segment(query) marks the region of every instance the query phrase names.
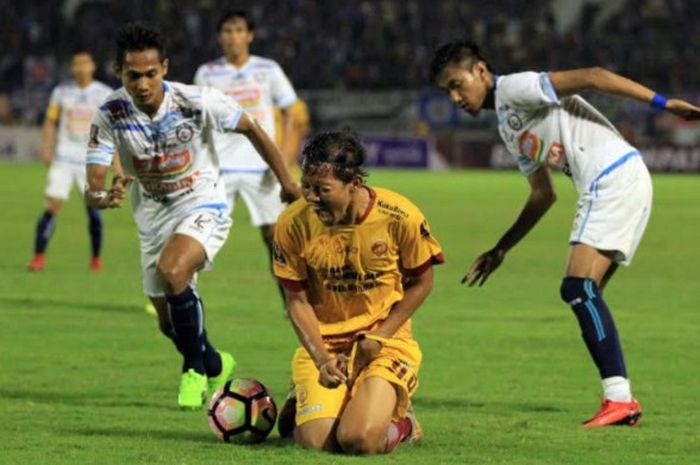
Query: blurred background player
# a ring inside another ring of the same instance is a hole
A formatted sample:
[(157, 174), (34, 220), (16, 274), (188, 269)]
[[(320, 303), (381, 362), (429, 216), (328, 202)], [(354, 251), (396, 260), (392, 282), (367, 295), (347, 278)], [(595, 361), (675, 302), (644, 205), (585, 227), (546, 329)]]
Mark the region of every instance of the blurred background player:
[[(275, 61), (250, 54), (249, 48), (254, 38), (255, 25), (246, 11), (227, 11), (221, 17), (217, 25), (218, 41), (225, 56), (199, 67), (193, 80), (196, 85), (212, 86), (235, 98), (248, 114), (255, 118), (272, 139), (276, 138), (273, 108), (280, 108), (283, 131), (279, 147), (288, 160), (291, 155), (287, 144), (292, 142), (290, 135), (294, 123), (288, 108), (297, 100), (297, 96), (289, 80), (280, 67)], [(284, 208), (279, 195), (280, 187), (265, 161), (245, 136), (234, 134), (213, 134), (214, 147), (220, 159), (221, 169), (226, 188), (228, 201), (232, 211), (239, 194), (248, 206), (252, 224), (260, 228), (264, 242), (271, 256), (274, 227), (278, 216)]]
[(284, 146), (286, 151), (284, 154), (287, 160), (289, 168), (296, 180), (301, 177), (301, 172), (299, 164), (299, 158), (302, 146), (304, 141), (310, 132), (311, 126), (310, 115), (308, 107), (305, 101), (299, 98), (286, 110), (291, 120), (291, 128), (286, 134), (286, 144), (283, 138), (283, 125), (285, 120), (282, 112), (279, 107), (274, 107), (275, 125), (275, 140), (279, 148)]
[(207, 391), (212, 392), (229, 378), (235, 366), (234, 358), (226, 352), (218, 352), (208, 340), (204, 324), (203, 303), (194, 286), (197, 271), (209, 268), (228, 235), (231, 222), (223, 186), (219, 183), (219, 168), (215, 150), (202, 150), (198, 141), (203, 135), (210, 141), (212, 131), (243, 133), (256, 146), (281, 182), (284, 200), (292, 200), (298, 196), (298, 186), (293, 180), (278, 149), (257, 122), (247, 115), (236, 101), (217, 90), (165, 81), (169, 63), (159, 31), (151, 26), (130, 22), (118, 34), (116, 71), (124, 86), (112, 93), (101, 106), (92, 126), (87, 162), (88, 189), (86, 197), (94, 207), (102, 208), (119, 207), (125, 194), (125, 181), (120, 179), (110, 191), (105, 191), (105, 171), (118, 151), (126, 175), (136, 178), (131, 188), (131, 203), (140, 238), (143, 287), (157, 311), (161, 332), (174, 342), (183, 359), (178, 405), (183, 408), (201, 408)]
[(305, 448), (333, 450), (362, 454), (390, 452), (402, 441), (420, 439), (421, 433), (412, 411), (410, 399), (417, 387), (417, 376), (422, 356), (419, 346), (412, 336), (411, 317), (431, 291), (433, 284), (432, 265), (444, 262), (441, 250), (420, 210), (407, 199), (389, 190), (365, 185), (365, 149), (351, 132), (329, 132), (315, 135), (305, 147), (302, 171), (303, 198), (292, 204), (280, 217), (275, 233), (273, 269), (284, 289), (289, 317), (301, 343), (292, 360), (292, 379), (295, 396), (289, 399), (280, 417), (280, 432), (283, 437), (291, 434)]
[[(71, 81), (61, 83), (52, 91), (42, 130), (41, 152), (43, 162), (49, 166), (46, 190), (46, 206), (36, 225), (34, 256), (28, 266), (29, 271), (42, 271), (45, 266), (45, 255), (49, 240), (55, 230), (57, 217), (63, 202), (68, 199), (72, 185), (76, 185), (82, 194), (85, 187), (85, 155), (89, 138), (90, 124), (98, 106), (113, 89), (93, 79), (95, 71), (95, 64), (89, 52), (81, 50), (73, 53), (70, 64)], [(101, 268), (100, 254), (103, 236), (103, 226), (99, 211), (87, 204), (86, 209), (88, 217), (91, 252), (90, 268), (98, 272)]]
[(545, 73), (524, 72), (500, 76), (494, 74), (474, 43), (468, 42), (452, 42), (436, 50), (431, 65), (431, 79), (446, 92), (453, 103), (475, 117), (483, 109), (495, 109), (501, 138), (528, 180), (531, 190), (522, 212), (493, 248), (476, 259), (462, 281), (482, 285), (503, 260), (507, 252), (529, 233), (554, 202), (556, 197), (550, 174), (550, 166), (558, 168), (571, 178), (580, 196), (571, 234), (565, 275), (560, 288), (561, 298), (573, 309), (588, 349), (600, 373), (604, 392), (603, 403), (598, 413), (583, 424), (588, 427), (637, 423), (642, 414), (640, 405), (632, 395), (617, 329), (602, 292), (619, 265), (629, 265), (647, 225), (652, 205), (652, 188), (650, 176), (638, 150), (629, 144), (608, 120), (577, 93), (588, 89), (638, 100), (689, 119), (700, 118), (700, 109), (682, 100), (669, 100), (638, 83), (601, 68), (588, 68)]

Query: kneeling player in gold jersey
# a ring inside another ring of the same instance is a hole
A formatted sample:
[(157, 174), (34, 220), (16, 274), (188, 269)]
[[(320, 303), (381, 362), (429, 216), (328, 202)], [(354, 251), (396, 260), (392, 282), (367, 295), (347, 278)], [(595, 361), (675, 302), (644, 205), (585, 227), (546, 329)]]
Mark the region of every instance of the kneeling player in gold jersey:
[[(275, 274), (285, 290), (288, 314), (301, 343), (292, 360), (293, 395), (285, 406), (280, 421), (282, 435), (291, 435), (303, 447), (363, 454), (390, 452), (401, 442), (418, 440), (421, 434), (411, 408), (411, 398), (416, 389), (422, 354), (412, 335), (410, 318), (431, 291), (433, 284), (432, 265), (444, 262), (441, 249), (420, 210), (404, 197), (391, 191), (365, 185), (365, 150), (352, 132), (323, 132), (312, 138), (303, 150), (302, 181), (303, 198), (290, 205), (279, 217), (275, 234), (273, 265)], [(294, 422), (284, 422), (283, 415), (295, 410)]]

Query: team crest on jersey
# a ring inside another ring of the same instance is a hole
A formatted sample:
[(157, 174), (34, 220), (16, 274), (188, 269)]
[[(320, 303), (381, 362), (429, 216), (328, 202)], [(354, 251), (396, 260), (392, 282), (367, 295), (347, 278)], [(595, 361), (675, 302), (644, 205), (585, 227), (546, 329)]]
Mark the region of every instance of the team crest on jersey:
[(386, 254), (388, 250), (388, 246), (386, 242), (382, 241), (375, 241), (371, 247), (373, 254), (379, 257), (384, 255)]
[(522, 129), (523, 125), (523, 123), (521, 119), (516, 113), (512, 113), (512, 114), (508, 116), (507, 121), (509, 127), (515, 131)]
[(186, 124), (184, 125), (180, 125), (176, 130), (176, 137), (178, 141), (182, 143), (186, 143), (192, 140), (194, 133), (193, 129), (190, 125)]
[(273, 258), (274, 260), (278, 265), (283, 267), (286, 266), (287, 262), (285, 258), (281, 248), (277, 242), (275, 242), (277, 241), (273, 242)]

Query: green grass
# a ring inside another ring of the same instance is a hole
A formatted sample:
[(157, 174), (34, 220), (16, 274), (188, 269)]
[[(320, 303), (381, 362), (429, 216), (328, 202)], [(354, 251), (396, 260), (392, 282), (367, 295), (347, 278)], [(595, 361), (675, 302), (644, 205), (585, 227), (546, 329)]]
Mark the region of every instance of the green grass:
[[(0, 165), (2, 209), (0, 304), (0, 464), (330, 464), (334, 463), (529, 464), (694, 464), (700, 455), (698, 426), (700, 294), (697, 282), (700, 248), (697, 244), (700, 183), (697, 177), (655, 175), (655, 213), (632, 268), (620, 270), (606, 292), (618, 323), (635, 392), (646, 411), (641, 427), (585, 431), (577, 423), (595, 412), (600, 390), (597, 375), (581, 341), (574, 317), (557, 296), (576, 196), (566, 177), (556, 176), (560, 200), (543, 222), (512, 253), (483, 289), (470, 289), (458, 283), (474, 256), (489, 248), (516, 216), (527, 193), (527, 183), (517, 173), (481, 172), (442, 173), (373, 171), (370, 184), (396, 189), (421, 206), (444, 249), (448, 264), (437, 268), (435, 290), (415, 318), (416, 335), (425, 354), (415, 405), (425, 432), (424, 442), (383, 457), (362, 458), (307, 452), (274, 436), (255, 448), (219, 443), (210, 432), (203, 412), (179, 412), (176, 407), (179, 360), (169, 341), (159, 335), (154, 319), (143, 312), (136, 232), (128, 209), (106, 212), (105, 271), (98, 275), (89, 274), (86, 218), (75, 193), (61, 215), (49, 250), (47, 271), (33, 275), (24, 270), (30, 256), (35, 222), (43, 203), (44, 169), (35, 165)], [(208, 330), (214, 343), (236, 354), (239, 364), (237, 375), (260, 378), (281, 402), (290, 376), (289, 363), (296, 341), (268, 273), (265, 254), (258, 232), (249, 226), (246, 209), (239, 205), (229, 240), (219, 256), (214, 270), (201, 276), (200, 289), (206, 303)]]

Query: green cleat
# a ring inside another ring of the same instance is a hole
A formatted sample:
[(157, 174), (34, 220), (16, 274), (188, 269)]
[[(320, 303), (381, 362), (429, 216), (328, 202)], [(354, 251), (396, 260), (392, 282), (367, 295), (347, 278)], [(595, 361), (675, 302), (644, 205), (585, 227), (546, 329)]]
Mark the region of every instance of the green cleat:
[(222, 368), (220, 374), (216, 376), (208, 378), (208, 393), (210, 397), (215, 393), (217, 389), (224, 385), (231, 377), (236, 366), (236, 362), (234, 358), (230, 353), (224, 352), (218, 352), (221, 358)]
[(197, 373), (194, 369), (190, 369), (182, 374), (178, 398), (178, 403), (181, 409), (200, 409), (206, 399), (207, 376)]

